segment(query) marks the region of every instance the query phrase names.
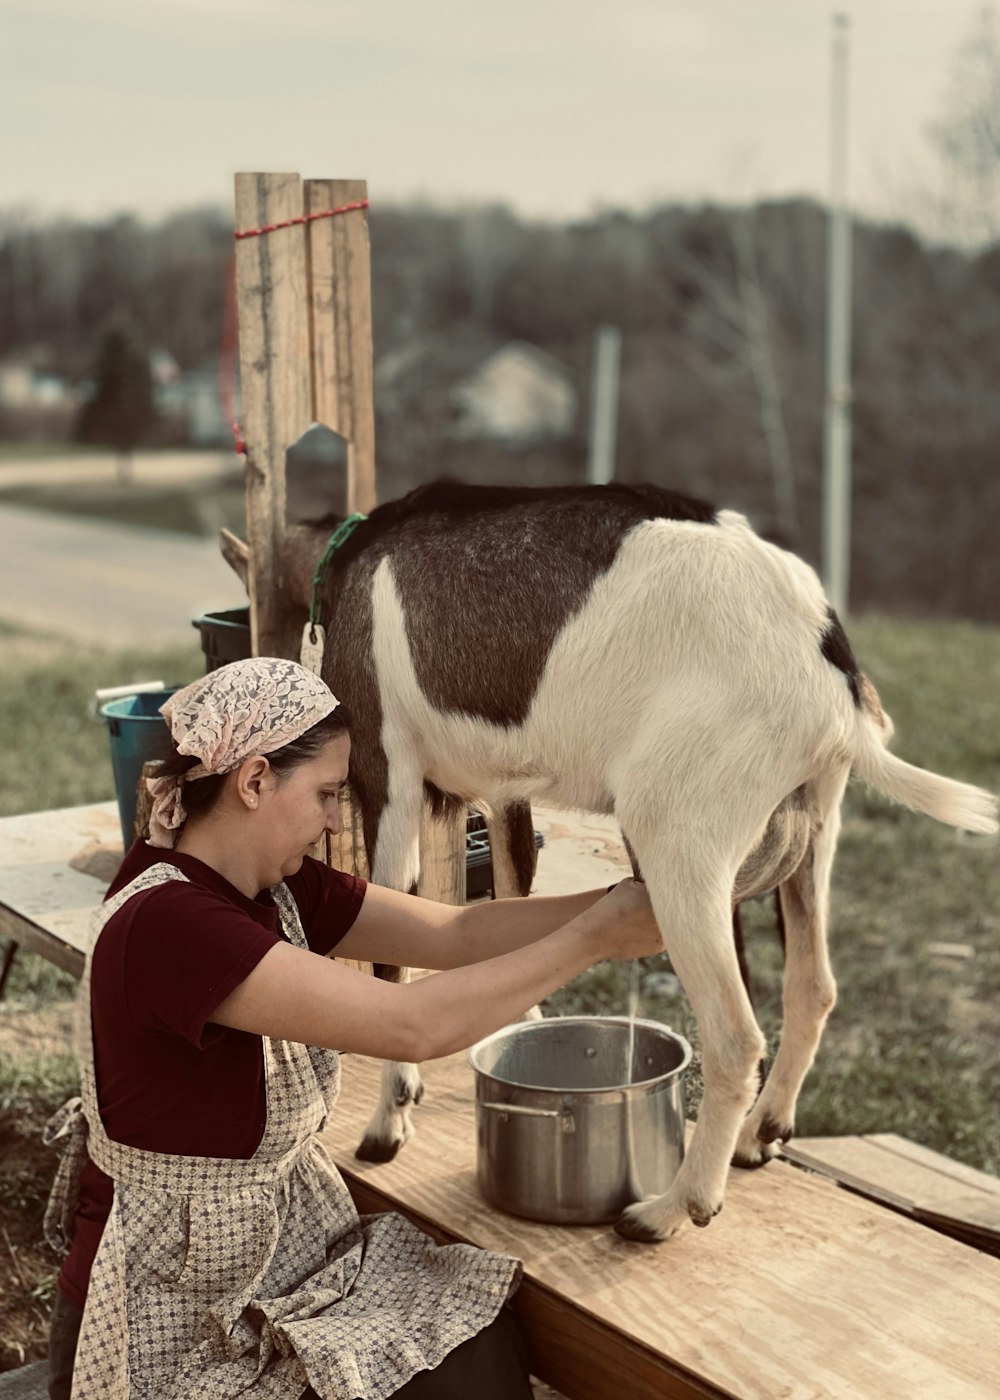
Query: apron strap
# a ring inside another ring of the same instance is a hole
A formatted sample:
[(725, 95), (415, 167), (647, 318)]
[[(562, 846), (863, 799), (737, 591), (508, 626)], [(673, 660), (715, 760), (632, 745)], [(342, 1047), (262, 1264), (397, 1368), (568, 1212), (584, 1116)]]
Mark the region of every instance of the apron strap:
[(44, 1237), (50, 1246), (61, 1255), (68, 1253), (79, 1195), (80, 1176), (87, 1159), (88, 1127), (81, 1098), (77, 1096), (64, 1103), (49, 1120), (43, 1130), (42, 1141), (47, 1146), (62, 1142), (64, 1146), (46, 1208), (43, 1226)]

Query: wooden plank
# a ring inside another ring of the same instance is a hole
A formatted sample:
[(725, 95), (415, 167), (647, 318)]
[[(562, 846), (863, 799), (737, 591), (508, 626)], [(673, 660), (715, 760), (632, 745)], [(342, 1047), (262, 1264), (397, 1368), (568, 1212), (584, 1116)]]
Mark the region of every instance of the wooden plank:
[[(700, 1385), (704, 1394), (746, 1397), (794, 1396), (830, 1400), (909, 1400), (923, 1392), (960, 1400), (994, 1397), (1000, 1354), (995, 1318), (1000, 1262), (779, 1161), (756, 1173), (731, 1172), (725, 1211), (707, 1231), (690, 1231), (666, 1246), (640, 1246), (620, 1240), (610, 1227), (557, 1227), (522, 1221), (488, 1208), (476, 1190), (473, 1079), (463, 1055), (423, 1066), (428, 1091), (415, 1117), (416, 1135), (393, 1162), (377, 1166), (359, 1162), (352, 1156), (376, 1099), (379, 1064), (353, 1056), (344, 1061), (344, 1094), (324, 1139), (348, 1182), (460, 1239), (522, 1258), (528, 1279), (521, 1304), (534, 1334), (536, 1372), (573, 1400), (680, 1394), (667, 1386)], [(548, 1345), (555, 1312), (558, 1341)], [(575, 1370), (571, 1355), (577, 1346), (582, 1359)], [(550, 1313), (537, 1299), (551, 1299)]]
[(866, 1136), (866, 1140), (902, 1158), (924, 1167), (929, 1171), (943, 1176), (960, 1185), (1000, 1197), (1000, 1179), (894, 1134), (872, 1134)]
[[(302, 620), (289, 599), (283, 575), (282, 550), (285, 528), (285, 452), (312, 422), (306, 238), (302, 224), (236, 242), (237, 295), (243, 427), (247, 445), (246, 490), (252, 647), (254, 655), (277, 655), (298, 659)], [(237, 174), (235, 183), (236, 229), (247, 230), (303, 216), (302, 182), (297, 174)]]
[[(368, 513), (376, 506), (375, 445), (370, 253), (367, 210), (356, 210), (336, 217), (316, 220), (308, 226), (312, 344), (314, 418), (348, 439), (347, 511)], [(315, 179), (304, 182), (306, 212), (315, 213), (367, 200), (367, 183), (362, 180)]]
[(846, 1187), (983, 1248), (1000, 1256), (1000, 1181), (892, 1134), (794, 1140), (782, 1150), (789, 1161), (826, 1175)]
[(123, 855), (117, 803), (107, 803), (0, 819), (0, 934), (76, 976), (81, 975), (95, 912)]

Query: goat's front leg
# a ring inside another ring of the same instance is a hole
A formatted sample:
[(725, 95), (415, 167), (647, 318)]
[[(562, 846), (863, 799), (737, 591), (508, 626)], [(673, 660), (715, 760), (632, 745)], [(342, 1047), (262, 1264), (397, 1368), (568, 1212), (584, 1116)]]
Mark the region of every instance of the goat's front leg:
[[(370, 858), (373, 882), (396, 889), (413, 889), (419, 875), (419, 833), (423, 792), (422, 775), (415, 771), (402, 776), (396, 771), (390, 783), (389, 799), (372, 829), (377, 831), (374, 854)], [(361, 1160), (384, 1162), (391, 1160), (413, 1134), (412, 1109), (423, 1096), (423, 1085), (417, 1064), (387, 1061), (383, 1065), (379, 1103), (354, 1154)], [(388, 980), (404, 982), (409, 979), (408, 968), (380, 968), (378, 973)]]
[(728, 867), (721, 853), (713, 869), (707, 868), (702, 852), (696, 865), (675, 850), (656, 852), (639, 845), (638, 849), (654, 909), (671, 962), (682, 983), (698, 1023), (703, 1059), (704, 1095), (692, 1143), (667, 1193), (628, 1206), (615, 1226), (618, 1234), (643, 1242), (661, 1242), (675, 1235), (690, 1221), (704, 1227), (721, 1210), (728, 1168), (741, 1123), (755, 1096), (758, 1064), (766, 1047), (742, 982), (732, 935)]
[[(511, 802), (507, 806), (487, 815), (486, 821), (490, 844), (494, 899), (498, 899), (529, 896), (537, 864), (537, 855), (530, 802)], [(536, 1005), (523, 1014), (521, 1021), (533, 1021), (543, 1019), (542, 1009)]]
[(424, 1088), (417, 1064), (383, 1061), (379, 1104), (355, 1153), (357, 1159), (376, 1162), (385, 1162), (393, 1159), (399, 1150), (413, 1136), (412, 1108), (422, 1100)]

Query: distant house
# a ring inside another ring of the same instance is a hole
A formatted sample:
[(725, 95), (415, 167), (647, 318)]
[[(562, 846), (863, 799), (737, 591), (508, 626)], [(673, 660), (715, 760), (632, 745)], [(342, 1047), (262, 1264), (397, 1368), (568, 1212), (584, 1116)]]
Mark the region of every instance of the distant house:
[(0, 406), (15, 410), (73, 410), (78, 402), (78, 394), (62, 377), (36, 368), (30, 362), (14, 359), (0, 364)]
[(463, 440), (490, 439), (511, 446), (526, 446), (541, 442), (563, 439), (572, 433), (577, 413), (577, 392), (570, 372), (552, 357), (530, 344), (514, 341), (495, 351), (475, 369), (452, 387), (449, 395), (454, 417), (448, 429), (449, 436)]

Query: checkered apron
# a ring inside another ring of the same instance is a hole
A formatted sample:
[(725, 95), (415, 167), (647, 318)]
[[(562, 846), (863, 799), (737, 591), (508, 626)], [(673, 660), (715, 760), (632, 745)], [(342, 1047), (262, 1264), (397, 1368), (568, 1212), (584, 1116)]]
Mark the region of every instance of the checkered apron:
[[(397, 1214), (359, 1217), (342, 1178), (317, 1138), (340, 1092), (338, 1053), (263, 1037), (268, 1118), (261, 1143), (250, 1160), (180, 1156), (135, 1149), (108, 1138), (98, 1111), (90, 1017), (91, 950), (81, 984), (79, 1042), (82, 1104), (62, 1110), (61, 1131), (71, 1139), (53, 1193), (46, 1227), (69, 1229), (73, 1200), (72, 1175), (85, 1149), (115, 1183), (114, 1202), (93, 1267), (74, 1375), (73, 1400), (298, 1400), (308, 1383), (325, 1400), (382, 1400), (493, 1321), (520, 1278), (518, 1261), (463, 1245), (440, 1247)], [(101, 908), (96, 933), (132, 896), (168, 880), (187, 878), (163, 862), (147, 870)], [(285, 934), (296, 946), (307, 946), (295, 902), (283, 883), (272, 890)]]

